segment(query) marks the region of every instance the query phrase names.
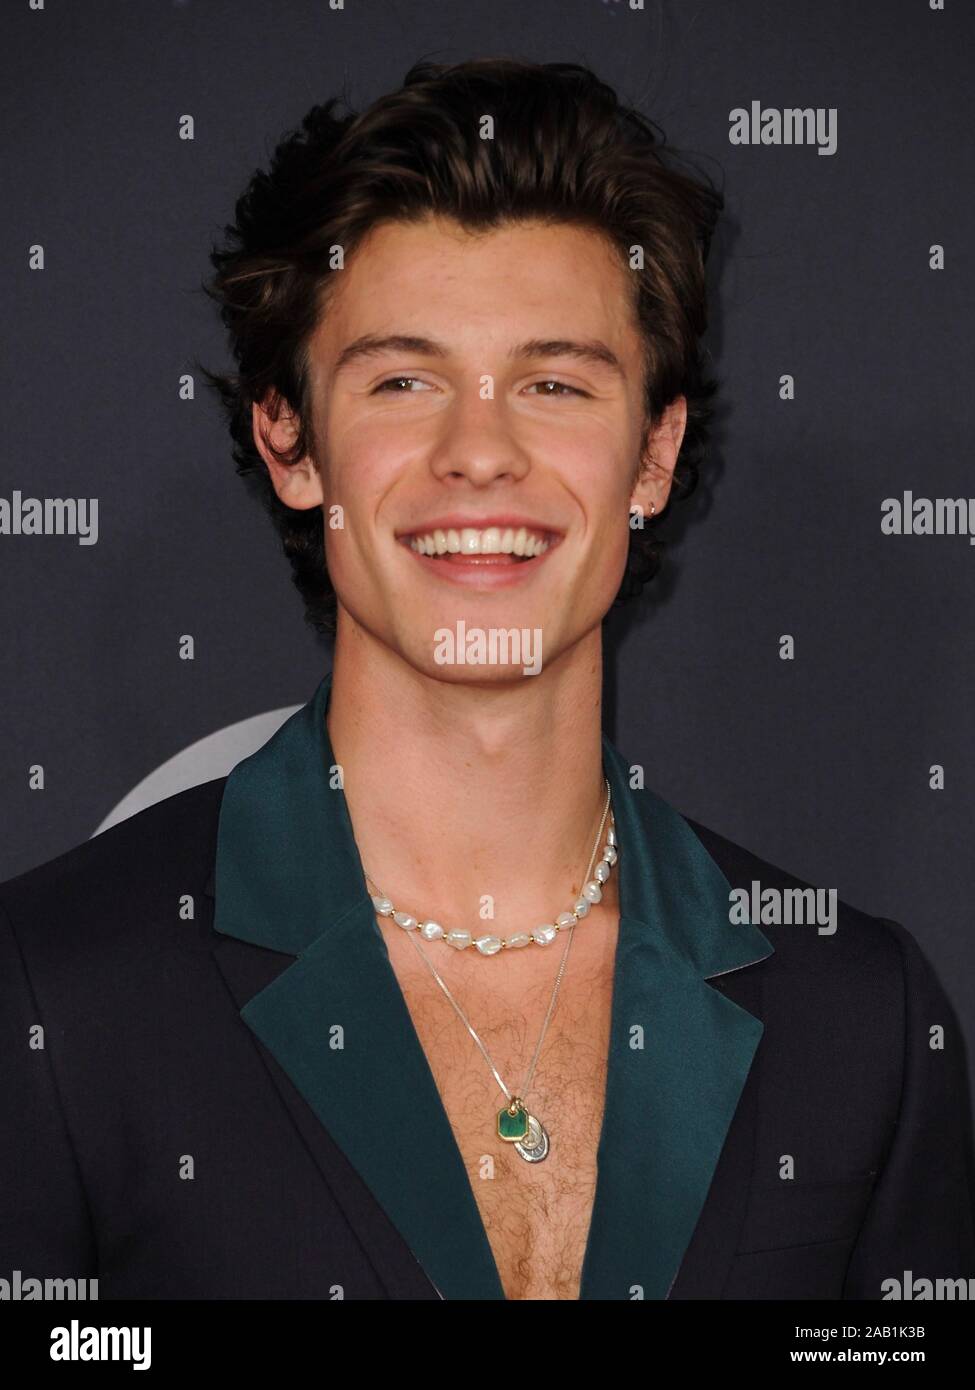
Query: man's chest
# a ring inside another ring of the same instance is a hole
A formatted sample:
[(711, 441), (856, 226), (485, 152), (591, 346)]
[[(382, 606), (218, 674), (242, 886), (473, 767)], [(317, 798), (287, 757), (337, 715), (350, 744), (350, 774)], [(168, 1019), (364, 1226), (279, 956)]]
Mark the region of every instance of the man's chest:
[[(562, 950), (546, 957), (528, 985), (499, 987), (500, 973), (491, 976), (492, 959), (459, 983), (452, 983), (447, 961), (427, 950), (490, 1058), (489, 1063), (429, 970), (418, 961), (419, 970), (404, 967), (396, 973), (463, 1159), (505, 1292), (509, 1299), (577, 1299), (596, 1186), (596, 1158), (603, 1116), (612, 997), (613, 952), (605, 941), (601, 950), (581, 949), (575, 941), (530, 1083), (525, 1085), (551, 998)], [(548, 1132), (550, 1147), (545, 1160), (531, 1164), (497, 1134), (497, 1116), (506, 1099), (491, 1070), (493, 1063), (510, 1093), (520, 1095)]]

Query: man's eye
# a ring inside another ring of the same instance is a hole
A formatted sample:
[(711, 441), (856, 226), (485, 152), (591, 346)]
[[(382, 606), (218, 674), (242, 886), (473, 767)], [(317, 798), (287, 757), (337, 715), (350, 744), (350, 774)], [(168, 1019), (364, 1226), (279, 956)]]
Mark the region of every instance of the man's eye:
[[(425, 387), (427, 385), (421, 379), (406, 375), (387, 379), (374, 388), (373, 394), (385, 392), (392, 394), (411, 394), (413, 386)], [(586, 397), (589, 393), (556, 380), (549, 380), (535, 383), (527, 389), (531, 390), (535, 387), (555, 387), (555, 391), (545, 390), (539, 393), (546, 396), (560, 396), (564, 394), (568, 394)], [(405, 382), (407, 385), (405, 390), (400, 389)]]
[(566, 392), (581, 396), (587, 396), (588, 393), (564, 383), (554, 380), (549, 380), (532, 384), (536, 386), (548, 387), (553, 386), (559, 389), (557, 392), (545, 391), (541, 392), (542, 395), (551, 396)]
[(388, 390), (394, 394), (401, 394), (412, 393), (409, 391), (405, 392), (401, 392), (395, 389), (403, 382), (416, 383), (420, 385), (425, 385), (420, 379), (409, 376), (400, 376), (388, 379), (377, 386), (372, 394)]

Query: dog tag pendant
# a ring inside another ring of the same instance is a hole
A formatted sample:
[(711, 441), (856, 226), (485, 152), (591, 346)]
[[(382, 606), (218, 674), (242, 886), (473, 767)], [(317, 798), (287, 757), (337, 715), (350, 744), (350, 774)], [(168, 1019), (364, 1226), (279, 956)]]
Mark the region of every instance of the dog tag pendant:
[(525, 1141), (515, 1142), (515, 1148), (522, 1158), (531, 1163), (536, 1163), (545, 1159), (549, 1151), (549, 1138), (545, 1129), (536, 1117), (529, 1113), (528, 1118), (529, 1134)]

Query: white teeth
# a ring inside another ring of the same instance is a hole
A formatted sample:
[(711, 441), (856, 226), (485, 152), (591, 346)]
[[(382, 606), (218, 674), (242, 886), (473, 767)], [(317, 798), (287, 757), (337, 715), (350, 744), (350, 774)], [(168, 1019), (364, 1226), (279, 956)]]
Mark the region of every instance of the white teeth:
[(430, 533), (410, 537), (410, 547), (422, 554), (431, 556), (451, 553), (474, 554), (513, 554), (529, 558), (542, 554), (549, 546), (549, 542), (540, 535), (530, 532), (524, 526), (517, 529), (492, 526), (484, 529), (465, 527), (458, 530), (450, 528), (445, 531), (439, 528)]

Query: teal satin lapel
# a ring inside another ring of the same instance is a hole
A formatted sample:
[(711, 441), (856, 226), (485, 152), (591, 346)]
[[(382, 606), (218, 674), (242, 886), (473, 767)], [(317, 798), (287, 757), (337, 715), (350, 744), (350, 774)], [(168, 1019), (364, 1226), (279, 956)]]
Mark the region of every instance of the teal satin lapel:
[(619, 883), (621, 915), (615, 969), (605, 1108), (598, 1154), (598, 1181), (580, 1296), (593, 1299), (666, 1299), (699, 1217), (764, 1024), (708, 985), (707, 979), (751, 964), (773, 953), (769, 941), (751, 925), (733, 926), (729, 920), (729, 883), (683, 818), (650, 790), (629, 788), (629, 771), (618, 751), (603, 737), (604, 766), (611, 785), (620, 852)]
[(242, 1018), (278, 1060), (368, 1186), (445, 1299), (502, 1299), (504, 1294), (458, 1146), (383, 945), (370, 931), (375, 919), (371, 903), (357, 906), (327, 929), (293, 965), (243, 1007)]
[[(331, 681), (326, 675), (312, 700), (229, 776), (221, 805), (216, 872), (216, 930), (299, 958), (244, 1006), (240, 1015), (278, 1061), (366, 1183), (442, 1294), (449, 1299), (503, 1299), (503, 1289), (459, 1149), (391, 965), (372, 907), (341, 788), (329, 786), (333, 760), (325, 720)], [(651, 791), (631, 789), (620, 753), (604, 738), (604, 767), (611, 784), (619, 843), (620, 932), (615, 965), (610, 1050), (597, 1186), (579, 1296), (599, 1299), (666, 1298), (693, 1232), (761, 1033), (762, 1023), (708, 986), (705, 979), (763, 959), (773, 948), (755, 927), (729, 924), (729, 884), (684, 820)]]
[(598, 1154), (598, 1183), (580, 1297), (600, 1299), (666, 1299), (701, 1212), (763, 1025), (690, 973), (682, 962), (650, 937), (645, 924), (629, 917), (621, 919), (603, 1131)]

